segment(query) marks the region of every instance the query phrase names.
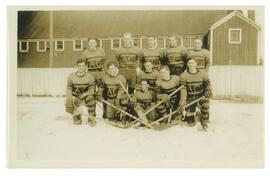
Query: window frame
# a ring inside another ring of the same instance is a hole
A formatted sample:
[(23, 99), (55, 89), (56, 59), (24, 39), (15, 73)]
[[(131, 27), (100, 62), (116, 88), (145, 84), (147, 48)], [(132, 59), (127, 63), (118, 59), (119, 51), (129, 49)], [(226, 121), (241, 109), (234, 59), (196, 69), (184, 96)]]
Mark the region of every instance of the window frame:
[[(120, 48), (121, 46), (121, 38), (112, 38), (111, 41), (111, 50), (116, 50)], [(114, 40), (118, 40), (119, 42), (119, 47), (114, 47)]]
[[(228, 37), (229, 44), (241, 44), (242, 42), (242, 29), (240, 28), (229, 28)], [(232, 41), (231, 38), (231, 32), (233, 31), (239, 31), (239, 41)]]
[[(73, 42), (73, 51), (82, 51), (83, 49), (83, 40), (79, 39), (74, 39)], [(76, 41), (80, 41), (81, 47), (80, 48), (76, 48)]]
[[(40, 52), (46, 52), (47, 50), (47, 41), (43, 40), (44, 41), (40, 40), (42, 41), (37, 41), (37, 51)], [(40, 46), (40, 42), (44, 42), (44, 49), (40, 49), (39, 46)]]
[[(55, 40), (55, 51), (64, 51), (65, 45), (65, 41), (63, 40)], [(63, 42), (63, 48), (61, 49), (60, 50), (57, 46), (57, 42), (59, 42), (59, 41)]]
[[(25, 53), (29, 51), (29, 41), (20, 41), (19, 44), (19, 51), (23, 53)], [(26, 50), (22, 49), (22, 43), (25, 42), (26, 44)]]

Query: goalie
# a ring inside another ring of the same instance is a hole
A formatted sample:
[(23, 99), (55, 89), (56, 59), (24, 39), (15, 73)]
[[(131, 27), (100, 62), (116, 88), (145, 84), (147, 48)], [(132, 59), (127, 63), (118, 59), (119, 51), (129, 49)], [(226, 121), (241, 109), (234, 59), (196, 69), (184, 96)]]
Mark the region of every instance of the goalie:
[(68, 77), (67, 83), (66, 98), (66, 112), (67, 112), (73, 115), (73, 120), (74, 124), (82, 124), (82, 118), (81, 120), (82, 112), (82, 111), (80, 107), (84, 103), (88, 110), (88, 122), (90, 126), (94, 126), (96, 122), (94, 116), (95, 118), (95, 101), (94, 97), (95, 89), (95, 80), (93, 76), (89, 73), (87, 72), (87, 68), (86, 63), (84, 59), (78, 59), (76, 63), (76, 66), (77, 70), (75, 73), (71, 73)]

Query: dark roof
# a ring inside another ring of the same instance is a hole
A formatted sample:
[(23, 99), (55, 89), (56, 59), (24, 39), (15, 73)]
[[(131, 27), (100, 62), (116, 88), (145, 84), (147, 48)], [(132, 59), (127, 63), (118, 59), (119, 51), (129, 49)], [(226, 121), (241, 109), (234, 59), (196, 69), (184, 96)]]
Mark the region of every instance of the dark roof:
[[(228, 14), (228, 12), (224, 10), (146, 10), (120, 10), (98, 10), (93, 11), (53, 11), (54, 23), (54, 38), (91, 37), (89, 36), (98, 37), (115, 37), (120, 36), (125, 32), (130, 32), (134, 35), (147, 35), (151, 34), (160, 35), (166, 35), (171, 33), (182, 34), (205, 34), (209, 31), (210, 26)], [(34, 12), (25, 11), (23, 12), (19, 12), (18, 23), (18, 39), (27, 38), (49, 38), (49, 12), (44, 12), (38, 11)]]

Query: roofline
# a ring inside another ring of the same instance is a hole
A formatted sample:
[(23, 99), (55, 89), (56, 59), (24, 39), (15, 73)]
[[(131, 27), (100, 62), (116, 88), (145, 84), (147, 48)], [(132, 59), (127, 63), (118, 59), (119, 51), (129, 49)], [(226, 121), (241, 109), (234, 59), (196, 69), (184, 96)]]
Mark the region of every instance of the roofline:
[(215, 23), (210, 27), (210, 30), (213, 30), (233, 17), (235, 16), (235, 15), (239, 17), (243, 20), (245, 21), (258, 30), (261, 30), (261, 28), (257, 23), (250, 19), (245, 16), (238, 11), (236, 10), (235, 10), (229, 14), (221, 19)]

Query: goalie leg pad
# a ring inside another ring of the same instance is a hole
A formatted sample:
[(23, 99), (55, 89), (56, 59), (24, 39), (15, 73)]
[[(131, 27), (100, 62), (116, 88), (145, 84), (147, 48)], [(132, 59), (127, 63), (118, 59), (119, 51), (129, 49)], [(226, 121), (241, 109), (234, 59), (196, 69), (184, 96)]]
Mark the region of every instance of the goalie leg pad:
[[(103, 117), (111, 120), (115, 119), (115, 117), (117, 110), (114, 108), (104, 103), (103, 106), (104, 108)], [(115, 101), (113, 100), (108, 99), (107, 101), (112, 104), (115, 105)]]
[(94, 116), (95, 116), (95, 100), (93, 96), (88, 96), (87, 98), (86, 96), (85, 104), (87, 108), (88, 112), (89, 115)]
[(164, 103), (161, 103), (156, 109), (156, 110), (158, 114), (159, 118), (161, 118), (166, 115), (167, 115), (167, 111), (166, 107)]
[(203, 100), (199, 101), (199, 106), (201, 111), (202, 117), (203, 118), (208, 120), (209, 118), (209, 100), (207, 99), (201, 99)]

